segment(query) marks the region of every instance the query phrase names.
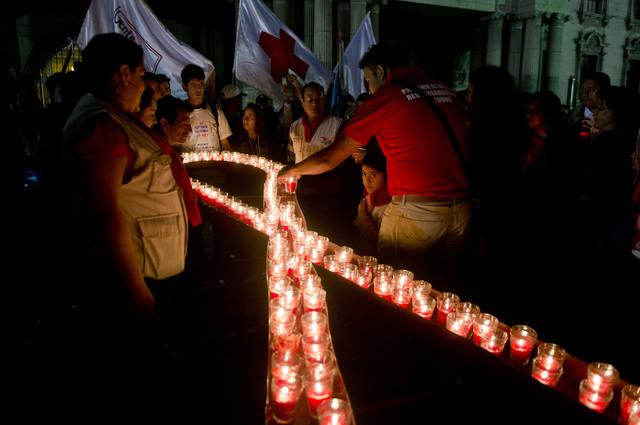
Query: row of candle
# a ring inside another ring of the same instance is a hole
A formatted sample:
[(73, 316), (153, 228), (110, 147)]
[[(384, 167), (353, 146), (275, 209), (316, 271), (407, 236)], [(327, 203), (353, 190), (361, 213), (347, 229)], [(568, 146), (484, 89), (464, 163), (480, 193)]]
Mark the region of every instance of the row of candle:
[[(293, 421), (296, 407), (301, 394), (305, 393), (310, 415), (318, 418), (319, 424), (347, 424), (351, 422), (351, 411), (348, 401), (332, 397), (337, 368), (330, 337), (326, 312), (326, 293), (312, 266), (312, 260), (321, 261), (328, 244), (328, 238), (320, 236), (315, 232), (305, 230), (296, 216), (293, 203), (282, 203), (280, 207), (280, 228), (270, 236), (267, 251), (267, 270), (270, 298), (270, 326), (274, 352), (271, 362), (272, 375), (270, 384), (271, 404), (274, 420), (283, 424)], [(300, 360), (300, 347), (304, 361)]]
[[(437, 322), (452, 332), (467, 339), (472, 331), (474, 343), (497, 355), (502, 353), (507, 340), (510, 340), (510, 357), (512, 362), (518, 365), (526, 365), (537, 339), (536, 331), (525, 325), (512, 326), (508, 333), (498, 326), (498, 319), (488, 313), (481, 313), (478, 307), (470, 303), (461, 303), (457, 295), (446, 292), (435, 298), (430, 295), (431, 285), (423, 281), (413, 281), (413, 273), (406, 270), (393, 271), (390, 266), (378, 265), (375, 257), (360, 257), (357, 265), (352, 264), (353, 249), (349, 247), (338, 247), (333, 254), (323, 257), (328, 239), (324, 241), (324, 249), (313, 249), (315, 234), (306, 235), (299, 218), (295, 216), (295, 203), (290, 201), (279, 204), (277, 194), (277, 173), (282, 165), (254, 156), (233, 152), (211, 153), (194, 153), (184, 161), (221, 160), (256, 166), (267, 173), (264, 196), (265, 211), (262, 215), (255, 209), (245, 205), (217, 189), (206, 189), (200, 194), (242, 218), (246, 215), (247, 224), (257, 223), (253, 226), (270, 235), (276, 234), (278, 221), (285, 230), (291, 228), (294, 239), (293, 250), (295, 256), (289, 257), (286, 270), (297, 278), (305, 275), (310, 266), (307, 260), (317, 263), (323, 262), (326, 268), (368, 289), (373, 281), (375, 293), (406, 309), (411, 301), (413, 312), (429, 320), (437, 307)], [(585, 406), (600, 412), (604, 411), (612, 398), (618, 375), (614, 367), (603, 363), (591, 363), (588, 369), (588, 377), (580, 382), (579, 399)], [(556, 344), (544, 343), (539, 345), (538, 352), (532, 363), (532, 377), (547, 386), (555, 386), (563, 373), (562, 365), (567, 353)], [(628, 384), (622, 390), (620, 422), (635, 425), (640, 424), (640, 388)], [(269, 268), (277, 271), (269, 276), (270, 291), (273, 297), (272, 287), (282, 286), (282, 300), (274, 304), (285, 305), (285, 300), (295, 296), (295, 290), (283, 283), (283, 259), (288, 257), (287, 250), (274, 248), (274, 259), (270, 253)], [(308, 288), (308, 299), (324, 300), (324, 291)], [(285, 184), (285, 193), (295, 193), (297, 179), (289, 179)], [(317, 304), (304, 312), (317, 312), (321, 308)]]

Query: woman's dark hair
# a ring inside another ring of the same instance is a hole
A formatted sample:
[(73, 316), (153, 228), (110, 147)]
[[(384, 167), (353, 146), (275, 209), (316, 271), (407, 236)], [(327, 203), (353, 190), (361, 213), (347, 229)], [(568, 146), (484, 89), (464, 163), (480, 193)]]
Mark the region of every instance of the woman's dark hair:
[(82, 73), (89, 92), (101, 98), (106, 99), (112, 96), (111, 78), (119, 69), (123, 65), (128, 65), (132, 71), (141, 64), (143, 63), (143, 50), (138, 44), (119, 34), (114, 33), (98, 34), (92, 38), (82, 52), (83, 60)]
[(550, 127), (560, 124), (564, 119), (561, 102), (557, 95), (550, 91), (546, 90), (542, 90), (535, 93), (529, 98), (527, 103), (537, 102), (540, 109), (540, 113), (545, 124)]
[(386, 158), (381, 150), (378, 145), (377, 142), (372, 140), (369, 143), (367, 147), (367, 151), (362, 160), (362, 166), (366, 165), (380, 172), (384, 172), (386, 175), (387, 169)]
[(262, 107), (255, 103), (250, 103), (245, 107), (244, 111), (245, 110), (249, 109), (253, 111), (256, 117), (256, 129), (261, 129), (264, 125), (265, 124), (264, 117), (264, 113)]
[(155, 93), (154, 90), (149, 87), (145, 87), (145, 89), (141, 97), (140, 106), (140, 111), (142, 111), (151, 105), (151, 103), (153, 99)]

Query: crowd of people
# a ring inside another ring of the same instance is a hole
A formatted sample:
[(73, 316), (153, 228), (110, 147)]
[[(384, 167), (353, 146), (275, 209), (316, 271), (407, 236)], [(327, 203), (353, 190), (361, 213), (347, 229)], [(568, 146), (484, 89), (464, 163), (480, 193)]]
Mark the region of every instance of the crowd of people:
[[(25, 168), (42, 170), (42, 185), (58, 195), (57, 187), (66, 187), (74, 239), (79, 278), (86, 272), (99, 279), (81, 288), (95, 308), (97, 322), (108, 323), (106, 334), (116, 314), (134, 341), (140, 333), (129, 324), (169, 320), (171, 292), (184, 269), (191, 235), (203, 222), (179, 153), (197, 150), (235, 150), (289, 163), (280, 178), (307, 176), (300, 193), (308, 195), (336, 193), (348, 186), (357, 203), (347, 220), (361, 236), (360, 253), (378, 256), (380, 262), (414, 271), (417, 278), (429, 280), (440, 290), (458, 290), (466, 283), (463, 273), (480, 266), (510, 263), (527, 269), (580, 247), (583, 259), (640, 256), (640, 118), (638, 96), (611, 84), (608, 75), (599, 72), (583, 76), (579, 108), (567, 112), (556, 95), (546, 90), (527, 95), (518, 91), (512, 77), (503, 68), (488, 66), (473, 71), (464, 97), (410, 64), (407, 52), (391, 42), (374, 45), (360, 61), (370, 95), (345, 101), (343, 117), (329, 115), (324, 87), (312, 81), (304, 85), (292, 74), (282, 86), (285, 107), (276, 113), (265, 95), (243, 106), (245, 94), (233, 83), (216, 90), (214, 74), (207, 79), (201, 66), (188, 63), (180, 73), (187, 100), (174, 98), (166, 76), (145, 72), (140, 46), (117, 34), (96, 35), (86, 47), (80, 71), (53, 75), (46, 84), (51, 101), (45, 110), (38, 109), (28, 85), (8, 73), (4, 107), (12, 120), (10, 130), (14, 163), (13, 184), (22, 188)], [(361, 187), (324, 173), (345, 165), (362, 177)], [(338, 209), (318, 209), (327, 221)]]

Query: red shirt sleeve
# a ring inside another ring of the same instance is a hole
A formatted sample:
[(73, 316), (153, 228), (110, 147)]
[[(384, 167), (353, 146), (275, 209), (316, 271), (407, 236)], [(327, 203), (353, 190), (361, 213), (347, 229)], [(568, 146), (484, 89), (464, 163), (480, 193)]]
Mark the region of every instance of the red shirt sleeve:
[(126, 134), (122, 128), (110, 117), (106, 114), (100, 114), (86, 123), (80, 135), (78, 143), (75, 148), (77, 155), (84, 160), (107, 159), (124, 156), (127, 156), (127, 166), (124, 178), (125, 182), (129, 180), (133, 170), (135, 155), (128, 143), (128, 139)]
[(381, 89), (360, 105), (351, 120), (345, 125), (344, 134), (348, 137), (356, 141), (362, 145), (366, 145), (377, 131), (382, 128), (387, 112), (389, 97), (385, 95), (386, 90)]

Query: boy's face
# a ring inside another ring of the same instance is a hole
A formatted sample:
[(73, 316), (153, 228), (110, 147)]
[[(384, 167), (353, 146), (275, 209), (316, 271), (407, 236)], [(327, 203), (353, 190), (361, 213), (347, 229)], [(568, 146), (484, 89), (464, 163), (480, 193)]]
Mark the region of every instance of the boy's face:
[(386, 177), (385, 173), (377, 170), (367, 165), (362, 165), (362, 180), (365, 188), (368, 194), (373, 193), (380, 189), (385, 182)]
[(205, 86), (204, 84), (204, 80), (191, 79), (184, 88), (184, 89), (187, 94), (189, 103), (196, 106), (202, 104), (204, 95), (204, 90)]

